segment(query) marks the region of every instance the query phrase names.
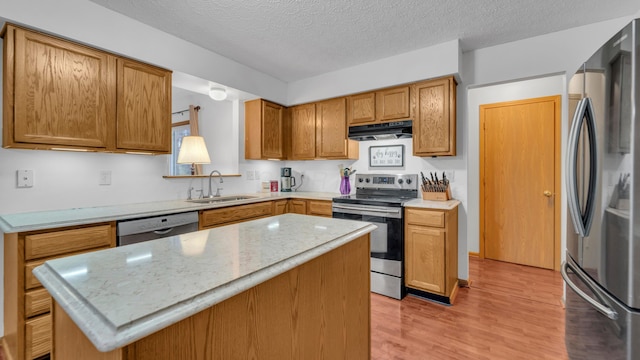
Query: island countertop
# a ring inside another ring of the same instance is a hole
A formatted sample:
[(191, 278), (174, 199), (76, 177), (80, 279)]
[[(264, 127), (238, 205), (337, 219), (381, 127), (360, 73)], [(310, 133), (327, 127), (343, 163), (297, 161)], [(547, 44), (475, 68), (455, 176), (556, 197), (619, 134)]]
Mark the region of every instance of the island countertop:
[(293, 214), (286, 214), (267, 218), (95, 252), (47, 261), (32, 271), (59, 304), (100, 351), (109, 351), (126, 345), (188, 317), (341, 246), (376, 229), (371, 223)]

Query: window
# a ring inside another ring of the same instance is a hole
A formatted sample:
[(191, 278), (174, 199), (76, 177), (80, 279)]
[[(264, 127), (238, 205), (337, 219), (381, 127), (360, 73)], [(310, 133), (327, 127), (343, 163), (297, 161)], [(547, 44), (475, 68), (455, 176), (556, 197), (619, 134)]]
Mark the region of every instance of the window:
[(177, 161), (178, 155), (182, 141), (182, 137), (190, 135), (190, 126), (187, 122), (187, 124), (175, 124), (172, 128), (172, 147), (171, 160), (170, 175), (174, 176), (183, 175), (191, 175), (191, 164), (178, 164)]

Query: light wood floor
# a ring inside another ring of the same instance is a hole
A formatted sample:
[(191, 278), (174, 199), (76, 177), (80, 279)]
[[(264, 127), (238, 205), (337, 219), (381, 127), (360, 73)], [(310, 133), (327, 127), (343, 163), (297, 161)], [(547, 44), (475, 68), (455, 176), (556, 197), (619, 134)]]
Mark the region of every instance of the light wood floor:
[(410, 296), (400, 301), (375, 294), (371, 296), (372, 360), (481, 359), (554, 359), (567, 359), (564, 341), (564, 311), (561, 300), (563, 288), (560, 273), (554, 271), (470, 257), (470, 277), (472, 283), (470, 288), (461, 288), (453, 306), (445, 306)]

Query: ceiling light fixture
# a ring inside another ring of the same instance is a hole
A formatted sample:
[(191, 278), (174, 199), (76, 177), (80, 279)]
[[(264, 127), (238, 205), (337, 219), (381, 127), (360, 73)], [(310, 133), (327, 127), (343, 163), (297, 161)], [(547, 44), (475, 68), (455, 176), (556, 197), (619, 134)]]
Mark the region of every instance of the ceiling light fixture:
[(226, 89), (217, 87), (211, 87), (209, 91), (209, 96), (214, 100), (221, 101), (226, 99), (227, 98), (227, 94)]

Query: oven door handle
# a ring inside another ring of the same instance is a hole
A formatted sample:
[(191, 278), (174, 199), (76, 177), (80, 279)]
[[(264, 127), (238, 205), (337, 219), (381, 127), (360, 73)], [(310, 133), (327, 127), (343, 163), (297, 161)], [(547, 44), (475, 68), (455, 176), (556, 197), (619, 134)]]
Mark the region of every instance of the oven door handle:
[(363, 211), (376, 213), (387, 214), (400, 215), (401, 213), (401, 208), (393, 209), (385, 209), (365, 207), (357, 207), (353, 206), (343, 205), (334, 204), (332, 209), (340, 209), (356, 211)]

